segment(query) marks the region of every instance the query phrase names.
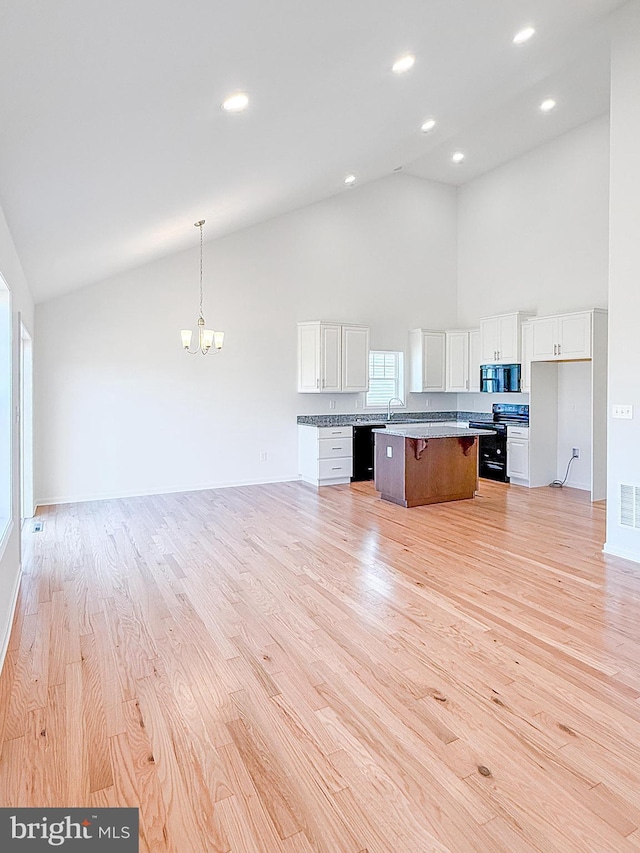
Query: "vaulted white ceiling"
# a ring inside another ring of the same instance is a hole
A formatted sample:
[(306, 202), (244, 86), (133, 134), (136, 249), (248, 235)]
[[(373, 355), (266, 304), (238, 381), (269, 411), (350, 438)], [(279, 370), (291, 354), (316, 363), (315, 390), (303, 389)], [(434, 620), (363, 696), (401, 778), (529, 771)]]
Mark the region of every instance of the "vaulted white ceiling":
[[(408, 173), (457, 185), (608, 110), (608, 16), (623, 0), (299, 0), (111, 0), (106, 4), (85, 0), (5, 0), (0, 17), (0, 199), (29, 283), (39, 301), (198, 243), (193, 221), (204, 217), (207, 240), (343, 191), (345, 174), (355, 172), (360, 183), (378, 179), (401, 166)], [(234, 116), (220, 110), (222, 99), (239, 89), (250, 93), (250, 108)], [(415, 68), (400, 77), (390, 72), (392, 62), (407, 51), (416, 54)], [(513, 34), (531, 22), (537, 34), (526, 46), (513, 46)], [(549, 95), (559, 102), (555, 112), (542, 116), (537, 105)], [(431, 115), (439, 120), (435, 132), (425, 135), (418, 128)], [(456, 167), (449, 160), (456, 147), (465, 151), (465, 164)]]

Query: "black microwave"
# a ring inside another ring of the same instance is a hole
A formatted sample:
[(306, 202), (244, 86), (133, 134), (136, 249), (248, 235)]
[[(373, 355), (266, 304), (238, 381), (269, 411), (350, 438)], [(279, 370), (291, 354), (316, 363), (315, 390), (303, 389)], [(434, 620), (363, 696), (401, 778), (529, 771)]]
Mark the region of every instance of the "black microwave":
[(521, 364), (488, 364), (480, 366), (480, 388), (481, 392), (490, 393), (499, 393), (520, 392), (521, 388)]

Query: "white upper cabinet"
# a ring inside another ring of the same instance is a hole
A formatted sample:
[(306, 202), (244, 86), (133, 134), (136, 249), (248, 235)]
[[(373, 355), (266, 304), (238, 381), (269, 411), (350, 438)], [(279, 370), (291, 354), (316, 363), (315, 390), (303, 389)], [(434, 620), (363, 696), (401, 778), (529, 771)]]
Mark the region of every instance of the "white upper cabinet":
[(536, 319), (531, 321), (531, 357), (533, 361), (548, 360), (553, 360), (556, 356), (558, 337), (558, 317), (549, 317), (547, 318)]
[(320, 390), (328, 392), (339, 392), (341, 388), (341, 342), (342, 338), (340, 325), (322, 324), (321, 329), (321, 359)]
[(522, 322), (531, 315), (519, 312), (482, 319), (480, 323), (481, 349), (481, 364), (500, 363), (520, 363), (521, 358), (520, 347)]
[(539, 318), (535, 318), (531, 321), (532, 333), (532, 353), (531, 357), (533, 361), (560, 361), (586, 359), (590, 359), (592, 354), (592, 312), (581, 312), (569, 314)]
[(468, 348), (469, 354), (469, 381), (468, 390), (472, 392), (480, 392), (480, 379), (481, 353), (481, 340), (480, 329), (469, 331), (469, 344)]
[(497, 318), (488, 318), (481, 321), (481, 363), (483, 364), (496, 362), (498, 358), (499, 344), (499, 323)]
[(298, 391), (303, 393), (320, 392), (320, 365), (320, 342), (321, 328), (319, 323), (298, 324)]
[(446, 339), (446, 392), (464, 392), (469, 390), (469, 331), (447, 331), (445, 335)]
[(562, 315), (558, 318), (559, 330), (559, 355), (561, 359), (591, 359), (592, 351), (591, 345), (592, 335), (591, 323), (592, 317), (591, 312), (584, 312), (575, 314)]
[(298, 324), (298, 393), (318, 393), (363, 392), (368, 390), (369, 350), (369, 328), (364, 326), (314, 321)]
[(367, 392), (369, 385), (369, 368), (370, 330), (367, 326), (342, 325), (342, 392)]
[(414, 329), (409, 334), (410, 391), (415, 393), (445, 391), (445, 332), (420, 329)]

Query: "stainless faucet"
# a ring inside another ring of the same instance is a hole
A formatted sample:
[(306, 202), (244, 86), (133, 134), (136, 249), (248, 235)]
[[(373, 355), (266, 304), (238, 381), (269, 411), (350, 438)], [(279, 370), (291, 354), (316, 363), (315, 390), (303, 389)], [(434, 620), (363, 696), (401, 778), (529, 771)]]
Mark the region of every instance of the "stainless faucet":
[(387, 410), (387, 421), (391, 421), (393, 414), (391, 411), (391, 407), (392, 403), (397, 402), (402, 406), (405, 406), (404, 401), (399, 398), (392, 398), (388, 401)]

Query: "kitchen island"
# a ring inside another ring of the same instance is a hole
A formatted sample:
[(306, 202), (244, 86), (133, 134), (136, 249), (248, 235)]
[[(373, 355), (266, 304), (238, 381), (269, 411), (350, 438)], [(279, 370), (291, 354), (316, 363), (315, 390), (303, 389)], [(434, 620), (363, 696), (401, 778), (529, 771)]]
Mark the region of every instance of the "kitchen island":
[(478, 436), (491, 434), (491, 430), (485, 430), (435, 424), (429, 425), (389, 426), (385, 429), (375, 429), (375, 486), (382, 499), (407, 507), (474, 498), (477, 489), (478, 481)]

